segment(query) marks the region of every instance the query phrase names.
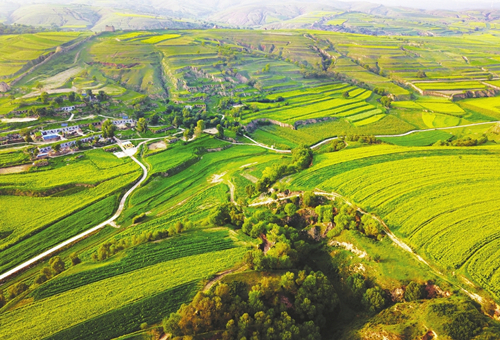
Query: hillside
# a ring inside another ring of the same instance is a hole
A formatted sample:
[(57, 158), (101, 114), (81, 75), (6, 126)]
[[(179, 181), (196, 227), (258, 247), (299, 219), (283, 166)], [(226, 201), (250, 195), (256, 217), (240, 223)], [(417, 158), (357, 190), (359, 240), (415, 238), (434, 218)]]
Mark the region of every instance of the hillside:
[[(142, 5), (129, 1), (76, 5), (56, 1), (50, 5), (31, 5), (13, 9), (8, 18), (48, 27), (73, 26), (76, 31), (38, 30), (22, 26), (11, 26), (30, 32), (0, 35), (0, 304), (0, 339), (176, 339), (487, 340), (500, 338), (500, 268), (497, 260), (500, 213), (498, 202), (500, 139), (500, 30), (495, 13), (402, 9), (363, 3), (257, 4), (244, 0), (220, 12), (227, 2), (198, 4), (152, 1)], [(101, 32), (109, 23), (117, 30)]]

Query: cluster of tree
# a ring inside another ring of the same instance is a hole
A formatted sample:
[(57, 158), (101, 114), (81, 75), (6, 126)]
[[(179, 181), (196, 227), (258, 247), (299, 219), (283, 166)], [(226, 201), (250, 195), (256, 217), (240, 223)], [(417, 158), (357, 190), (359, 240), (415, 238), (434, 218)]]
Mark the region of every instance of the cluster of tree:
[(168, 117), (164, 117), (164, 121), (168, 124), (172, 124), (176, 127), (182, 127), (186, 129), (194, 130), (195, 127), (198, 121), (203, 120), (206, 127), (214, 127), (221, 122), (220, 118), (214, 115), (208, 115), (207, 113), (186, 108), (178, 109), (180, 108), (170, 105), (165, 114), (169, 115)]
[[(446, 320), (443, 324), (444, 334), (455, 340), (467, 340), (475, 338), (478, 335), (484, 330), (486, 330), (489, 323), (487, 319), (468, 301), (460, 301), (458, 302), (451, 301), (433, 304), (429, 307), (431, 314), (433, 314), (442, 320)], [(499, 333), (490, 337), (485, 336), (484, 339), (496, 339)]]
[(363, 135), (347, 135), (343, 137), (341, 137), (341, 138), (347, 141), (353, 141), (365, 144), (377, 144), (381, 142), (380, 140), (373, 136)]
[(266, 64), (264, 68), (261, 70), (261, 73), (269, 73), (270, 71), (270, 64), (268, 64), (270, 63)]
[(256, 99), (257, 102), (262, 103), (276, 103), (285, 101), (285, 100), (282, 96), (278, 96), (276, 99), (272, 99), (266, 98), (265, 97)]
[(377, 94), (381, 96), (386, 96), (388, 93), (386, 89), (377, 87), (373, 89), (373, 93)]
[(209, 216), (209, 222), (216, 226), (223, 226), (230, 223), (237, 227), (242, 227), (244, 220), (244, 216), (243, 212), (240, 207), (228, 202), (219, 205), (214, 208), (211, 212)]
[(244, 282), (235, 281), (228, 284), (223, 283), (216, 286), (208, 292), (200, 292), (189, 305), (182, 305), (177, 313), (173, 313), (163, 321), (164, 332), (175, 336), (194, 335), (214, 331), (218, 331), (223, 340), (236, 339), (282, 339), (297, 340), (301, 339), (312, 340), (321, 339), (321, 332), (327, 325), (327, 318), (331, 320), (331, 316), (338, 306), (338, 299), (335, 289), (323, 273), (301, 271), (296, 274), (288, 272), (280, 278), (271, 278), (265, 277), (249, 290)]
[(142, 117), (137, 122), (136, 129), (140, 132), (145, 132), (147, 129), (147, 123), (146, 119)]
[(114, 132), (115, 134), (116, 127), (112, 122), (111, 120), (107, 119), (102, 123), (101, 128), (102, 132), (102, 136), (105, 138), (110, 138), (114, 137)]
[(11, 24), (6, 24), (0, 23), (0, 34), (20, 34), (35, 33), (47, 31), (52, 31), (52, 27), (37, 27), (26, 25), (19, 24), (15, 23)]
[(488, 137), (484, 135), (483, 136), (479, 138), (475, 138), (467, 137), (455, 140), (450, 141), (446, 141), (440, 140), (435, 143), (434, 146), (464, 146), (466, 147), (471, 146), (475, 146), (483, 144), (487, 142), (488, 142)]
[(311, 164), (313, 157), (313, 153), (311, 149), (304, 145), (302, 145), (292, 150), (292, 161), (288, 164), (273, 164), (273, 166), (265, 168), (262, 177), (255, 184), (255, 190), (248, 188), (246, 189), (247, 193), (255, 193), (267, 191), (272, 185), (275, 182), (280, 178), (286, 175), (294, 173), (300, 170), (306, 169)]
[(53, 108), (47, 107), (33, 107), (29, 109), (28, 114), (31, 116), (37, 116), (42, 117), (51, 116), (55, 114), (55, 112)]
[(326, 152), (334, 152), (339, 151), (346, 147), (345, 141), (342, 139), (334, 139), (336, 140), (332, 140), (328, 145), (326, 149)]
[(178, 221), (168, 229), (164, 230), (158, 230), (153, 232), (149, 231), (145, 231), (140, 234), (117, 240), (118, 239), (113, 239), (102, 244), (100, 246), (91, 256), (94, 261), (100, 261), (108, 259), (117, 253), (133, 246), (136, 246), (144, 243), (151, 242), (167, 238), (183, 232), (186, 230), (191, 229), (193, 225), (191, 221), (185, 220), (184, 222)]
[(352, 306), (357, 308), (362, 307), (367, 311), (374, 314), (384, 308), (387, 302), (385, 292), (379, 287), (375, 285), (370, 286), (368, 281), (361, 273), (356, 273), (346, 278), (346, 285), (351, 295), (349, 300)]
[(417, 73), (417, 78), (426, 78), (427, 76), (425, 72), (426, 71), (419, 70)]
[(382, 228), (378, 222), (370, 215), (360, 213), (355, 206), (344, 204), (340, 208), (336, 208), (337, 212), (334, 217), (333, 220), (335, 227), (328, 232), (327, 236), (331, 238), (340, 234), (344, 230), (356, 230), (366, 235), (366, 236), (380, 240), (385, 236)]
[(262, 250), (254, 250), (246, 253), (243, 260), (250, 268), (258, 271), (262, 271), (280, 269), (289, 269), (295, 266), (309, 255), (312, 248), (308, 241), (310, 241), (307, 234), (300, 234), (296, 228), (287, 225), (281, 226), (275, 223), (269, 223), (265, 221), (259, 221), (252, 218), (245, 221), (242, 231), (255, 238), (260, 238), (262, 242), (261, 248), (266, 251), (265, 255)]
[(389, 108), (390, 108), (393, 100), (389, 97), (388, 96), (384, 96), (380, 98), (380, 102), (384, 107)]
[(59, 256), (55, 256), (49, 260), (48, 266), (42, 268), (39, 273), (36, 277), (34, 281), (35, 284), (42, 284), (42, 283), (59, 274), (65, 270), (65, 264)]

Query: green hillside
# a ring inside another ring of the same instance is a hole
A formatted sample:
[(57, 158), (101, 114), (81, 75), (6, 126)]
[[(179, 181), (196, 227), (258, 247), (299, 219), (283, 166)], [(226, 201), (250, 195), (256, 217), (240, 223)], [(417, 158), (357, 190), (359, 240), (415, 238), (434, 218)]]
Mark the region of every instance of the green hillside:
[[(197, 7), (188, 2), (172, 9), (154, 3), (137, 12), (126, 1), (120, 9), (99, 2), (94, 6), (72, 4), (30, 5), (9, 9), (5, 27), (20, 31), (0, 35), (0, 300), (0, 338), (11, 339), (402, 339), (486, 340), (499, 338), (500, 275), (497, 260), (500, 213), (498, 208), (500, 119), (500, 60), (495, 46), (500, 46), (494, 10), (487, 19), (482, 11), (444, 12), (345, 4), (294, 6), (248, 4), (216, 11), (203, 2)], [(44, 27), (14, 26), (9, 21)]]

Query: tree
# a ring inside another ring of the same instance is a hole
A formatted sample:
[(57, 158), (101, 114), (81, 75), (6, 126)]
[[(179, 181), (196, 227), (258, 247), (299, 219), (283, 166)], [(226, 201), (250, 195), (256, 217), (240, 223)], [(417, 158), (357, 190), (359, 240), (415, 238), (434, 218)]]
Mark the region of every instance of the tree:
[(245, 189), (246, 192), (248, 197), (251, 198), (255, 193), (255, 186), (251, 184), (250, 184), (246, 186)]
[(197, 123), (197, 125), (195, 129), (195, 136), (197, 137), (201, 136), (202, 133), (205, 128), (205, 124), (203, 120), (198, 120)]
[(181, 329), (179, 326), (180, 321), (182, 320), (182, 316), (180, 314), (176, 313), (171, 313), (169, 317), (164, 319), (162, 323), (164, 331), (167, 334), (172, 334), (174, 337), (183, 334), (181, 333)]
[(219, 123), (216, 127), (217, 131), (218, 131), (216, 136), (218, 137), (216, 138), (220, 138), (223, 139), (224, 137), (224, 129)]
[(172, 124), (178, 128), (183, 122), (182, 118), (178, 116), (175, 116), (173, 120)]
[(382, 105), (388, 108), (390, 108), (391, 107), (392, 99), (387, 96), (383, 96), (385, 97), (381, 97), (380, 101)]
[(316, 201), (317, 199), (316, 195), (312, 192), (310, 191), (308, 191), (303, 194), (303, 205), (307, 207), (312, 207), (316, 205)]
[(407, 286), (404, 293), (404, 297), (406, 301), (415, 301), (421, 299), (423, 295), (424, 291), (424, 286), (416, 282), (412, 281)]
[(159, 118), (160, 118), (158, 114), (155, 113), (151, 118), (150, 121), (151, 125), (157, 125), (159, 122)]
[(183, 132), (183, 136), (186, 142), (187, 141), (188, 141), (190, 137), (191, 133), (191, 130), (189, 129), (185, 129)]
[(81, 263), (81, 261), (78, 256), (76, 252), (74, 252), (70, 254), (70, 258), (73, 266), (77, 265), (77, 264)]
[(379, 287), (373, 287), (375, 288), (371, 288), (367, 289), (363, 296), (362, 302), (366, 309), (369, 311), (374, 313), (379, 311), (384, 307), (385, 303), (385, 299), (383, 290)]
[(361, 219), (361, 224), (362, 222), (364, 232), (367, 236), (378, 237), (381, 233), (381, 231), (378, 222), (369, 215), (363, 215)]
[(427, 76), (425, 72), (421, 70), (420, 69), (417, 73), (417, 78), (426, 78)]
[(147, 129), (147, 122), (145, 118), (140, 118), (137, 123), (137, 130), (140, 132), (145, 132)]
[(49, 264), (52, 270), (55, 274), (56, 275), (64, 271), (65, 269), (65, 264), (59, 256), (55, 256), (49, 260)]
[(106, 119), (102, 124), (101, 131), (102, 129), (102, 134), (104, 138), (110, 138), (114, 137), (114, 134), (116, 127), (111, 121), (112, 120)]
[(39, 285), (47, 281), (48, 279), (48, 277), (44, 274), (41, 273), (39, 274), (35, 277), (34, 282), (35, 284)]
[(85, 91), (87, 95), (87, 96), (90, 100), (93, 96), (92, 90), (90, 89), (86, 89), (86, 91)]
[(23, 282), (19, 282), (15, 284), (10, 286), (8, 289), (8, 295), (9, 299), (12, 299), (24, 292), (28, 289), (28, 285)]
[(40, 92), (42, 88), (43, 90), (44, 85), (40, 82), (37, 82), (35, 86), (35, 88), (39, 90)]
[(343, 98), (346, 99), (350, 98), (350, 96), (349, 91), (345, 91), (342, 95)]
[(68, 96), (68, 99), (70, 102), (74, 102), (76, 99), (76, 93), (73, 91), (72, 90)]
[(98, 93), (97, 98), (99, 101), (103, 101), (107, 99), (107, 95), (103, 90), (99, 90)]
[(49, 94), (46, 92), (42, 92), (40, 96), (40, 99), (43, 104), (46, 104), (48, 102)]
[(287, 205), (286, 203), (284, 210), (287, 215), (287, 216), (291, 217), (295, 215), (297, 210), (297, 209), (296, 205), (292, 203), (288, 203)]
[(356, 298), (361, 299), (364, 294), (366, 291), (366, 280), (359, 272), (348, 277), (346, 281), (347, 286), (349, 287), (353, 294)]
[(54, 145), (53, 149), (55, 150), (53, 151), (59, 152), (61, 149), (61, 144), (58, 144)]
[(177, 234), (181, 233), (184, 229), (184, 226), (182, 222), (179, 221), (175, 223), (175, 230)]
[(62, 96), (57, 96), (59, 97), (54, 98), (54, 101), (59, 105), (61, 105), (62, 104), (64, 100)]

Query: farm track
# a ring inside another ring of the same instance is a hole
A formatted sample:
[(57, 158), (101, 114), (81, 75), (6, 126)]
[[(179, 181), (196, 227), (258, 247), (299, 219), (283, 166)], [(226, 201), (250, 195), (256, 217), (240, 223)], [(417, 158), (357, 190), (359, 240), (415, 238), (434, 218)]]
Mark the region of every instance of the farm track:
[[(71, 238), (14, 268), (0, 275), (0, 281), (35, 263), (49, 255), (54, 253), (60, 250), (64, 247), (83, 238), (116, 220), (120, 215), (123, 210), (127, 197), (148, 177), (148, 171), (146, 167), (132, 155), (132, 160), (138, 164), (144, 171), (143, 176), (130, 190), (125, 193), (120, 202), (118, 209), (111, 218), (96, 226), (76, 236)], [(420, 130), (412, 130), (405, 133), (393, 135), (377, 135), (374, 137), (401, 137), (420, 132), (461, 128), (491, 124), (500, 123), (500, 121), (494, 121), (490, 122), (485, 122), (449, 127), (436, 128)], [(443, 275), (431, 266), (418, 255), (413, 252), (410, 247), (396, 237), (389, 229), (382, 220), (378, 221), (385, 227), (388, 232), (389, 237), (405, 251), (409, 252), (421, 262), (425, 264), (435, 272), (441, 276)], [(291, 150), (282, 150), (273, 148), (258, 142), (245, 134), (245, 138), (249, 139), (253, 143), (230, 143), (236, 145), (252, 145), (256, 146), (280, 153), (291, 153)], [(483, 300), (482, 297), (466, 290), (462, 287), (459, 288), (476, 301), (482, 304)], [(332, 137), (319, 142), (311, 146), (312, 150), (328, 142), (340, 138), (338, 137)], [(275, 200), (270, 199), (265, 201), (251, 204), (250, 206), (257, 206), (271, 203)], [(138, 144), (137, 148), (149, 141), (160, 138), (149, 138)], [(120, 142), (117, 138), (118, 145), (125, 151)], [(173, 135), (183, 133), (181, 131)], [(367, 213), (360, 210), (361, 213), (367, 214)], [(285, 197), (278, 200), (286, 199)], [(325, 193), (320, 194), (325, 195)]]
[[(492, 121), (490, 122), (483, 122), (464, 125), (455, 126), (449, 127), (441, 127), (437, 128), (425, 129), (412, 130), (401, 134), (387, 135), (376, 135), (373, 137), (380, 138), (403, 137), (410, 135), (414, 133), (422, 132), (426, 132), (438, 130), (443, 130), (463, 128), (483, 125), (500, 123), (500, 121)], [(291, 153), (291, 150), (286, 150), (276, 149), (256, 141), (247, 135), (243, 136), (248, 139), (254, 143), (231, 143), (237, 145), (254, 145), (273, 151), (280, 153)], [(315, 149), (322, 145), (331, 141), (339, 138), (338, 136), (334, 137), (328, 138), (310, 146), (311, 149)]]
[[(132, 155), (129, 157), (143, 169), (143, 175), (139, 181), (130, 189), (126, 192), (120, 201), (117, 211), (115, 213), (112, 217), (96, 226), (67, 240), (31, 259), (0, 275), (0, 281), (1, 281), (14, 274), (24, 269), (50, 255), (73, 243), (78, 241), (112, 223), (119, 217), (124, 209), (127, 198), (145, 181), (148, 175), (148, 170), (143, 164)], [(125, 150), (118, 139), (117, 140), (118, 145), (125, 151)], [(137, 146), (139, 146), (148, 141), (144, 141)]]

